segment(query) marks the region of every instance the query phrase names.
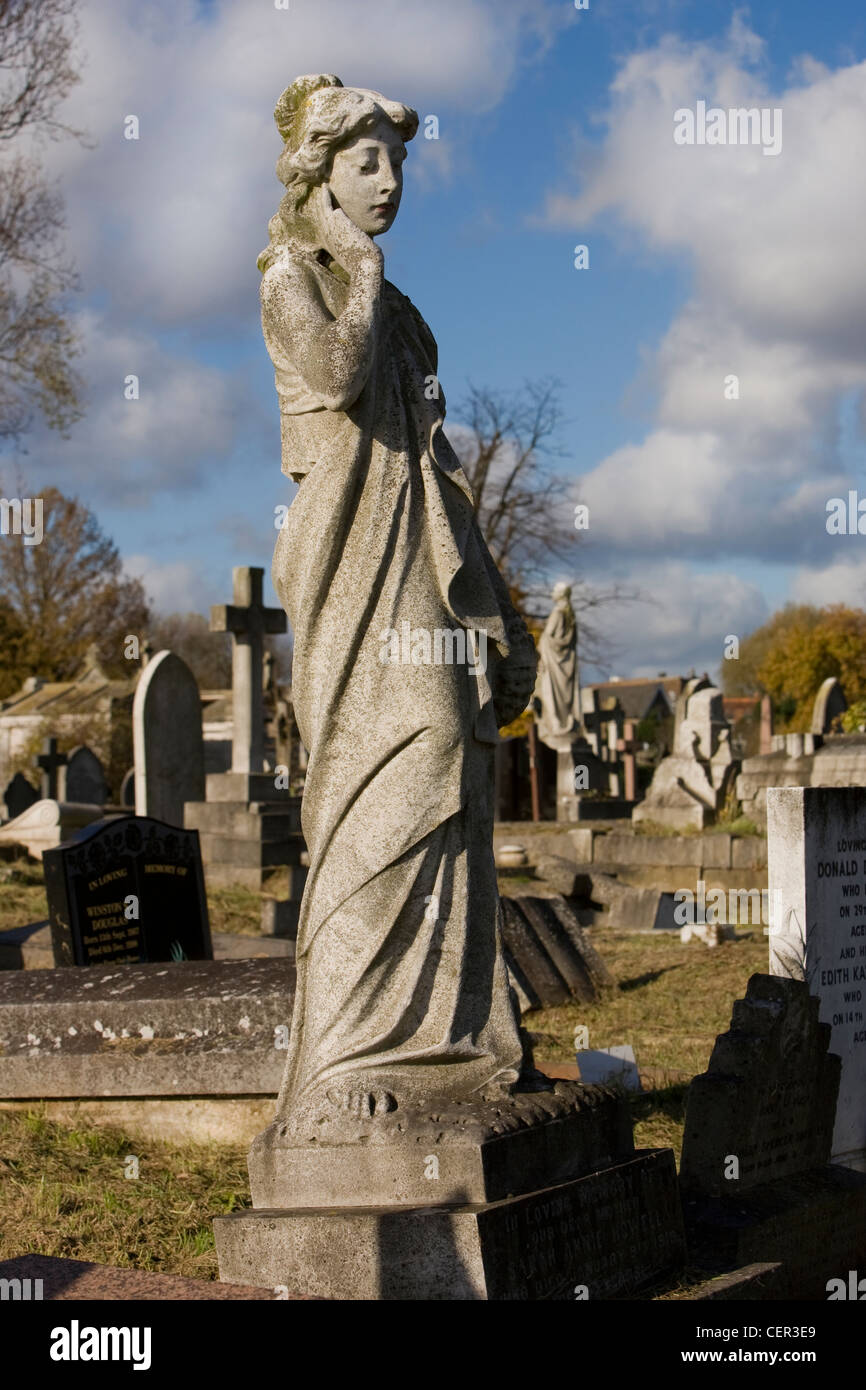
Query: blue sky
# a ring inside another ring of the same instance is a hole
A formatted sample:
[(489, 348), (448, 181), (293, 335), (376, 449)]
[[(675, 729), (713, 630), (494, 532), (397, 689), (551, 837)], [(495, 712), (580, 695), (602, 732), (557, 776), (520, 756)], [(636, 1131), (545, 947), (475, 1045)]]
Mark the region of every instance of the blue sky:
[[(744, 635), (785, 600), (866, 602), (864, 539), (826, 535), (825, 500), (861, 485), (866, 391), (866, 281), (862, 229), (866, 222), (866, 12), (860, 0), (792, 0), (741, 7), (710, 0), (592, 0), (586, 12), (555, 0), (292, 0), (287, 12), (259, 0), (198, 5), (181, 0), (143, 5), (100, 0), (82, 6), (83, 81), (66, 105), (70, 122), (87, 128), (92, 146), (52, 145), (43, 154), (66, 194), (70, 244), (84, 287), (74, 306), (84, 339), (89, 411), (66, 442), (39, 430), (18, 462), (33, 486), (53, 482), (89, 504), (162, 610), (201, 609), (228, 599), (233, 564), (271, 565), (274, 507), (294, 493), (280, 473), (278, 418), (270, 364), (261, 341), (255, 262), (281, 191), (273, 170), (281, 146), (270, 116), (279, 91), (300, 72), (336, 71), (345, 83), (375, 87), (439, 119), (440, 140), (412, 142), (401, 216), (384, 242), (388, 276), (416, 302), (439, 340), (441, 378), (449, 404), (457, 404), (470, 381), (508, 392), (528, 377), (559, 377), (567, 419), (561, 437), (577, 499), (590, 503), (591, 529), (561, 573), (599, 588), (618, 580), (641, 589), (643, 602), (603, 610), (619, 676), (717, 666), (727, 634)], [(679, 148), (672, 139), (674, 109), (706, 103), (783, 110), (783, 151), (772, 159), (757, 148)], [(721, 383), (730, 372), (740, 377), (740, 400), (724, 401)], [(125, 374), (141, 376), (141, 400), (123, 400)], [(590, 270), (573, 269), (575, 244), (590, 246)], [(123, 118), (139, 115), (140, 140), (123, 140)]]

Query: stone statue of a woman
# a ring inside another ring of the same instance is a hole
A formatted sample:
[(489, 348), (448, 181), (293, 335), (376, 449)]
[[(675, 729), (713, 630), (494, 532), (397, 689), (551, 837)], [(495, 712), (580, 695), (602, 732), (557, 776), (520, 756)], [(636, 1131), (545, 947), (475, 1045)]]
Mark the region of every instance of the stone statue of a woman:
[[(521, 1039), (499, 940), (497, 889), (492, 851), (493, 753), (498, 728), (525, 709), (534, 684), (535, 650), (478, 529), (469, 487), (444, 431), (433, 334), (410, 301), (383, 277), (383, 255), (373, 239), (391, 227), (401, 201), (403, 159), (419, 122), (415, 112), (374, 92), (343, 87), (335, 76), (299, 77), (280, 98), (274, 116), (285, 147), (276, 169), (287, 189), (259, 261), (264, 338), (274, 364), (281, 415), (283, 471), (301, 485), (277, 540), (272, 577), (294, 631), (293, 701), (300, 736), (309, 752), (302, 819), (310, 863), (297, 940), (297, 987), (287, 1065), (275, 1126), (284, 1144), (348, 1133), (434, 1098), (488, 1098), (509, 1093), (521, 1072)], [(448, 633), (431, 660), (415, 642), (399, 662), (382, 655), (387, 632)], [(486, 664), (469, 660), (476, 634), (486, 634)]]

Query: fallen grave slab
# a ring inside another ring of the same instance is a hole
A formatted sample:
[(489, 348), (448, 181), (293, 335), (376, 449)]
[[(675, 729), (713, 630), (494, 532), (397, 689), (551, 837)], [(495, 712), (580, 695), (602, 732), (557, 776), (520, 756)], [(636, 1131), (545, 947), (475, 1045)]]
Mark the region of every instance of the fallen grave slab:
[(205, 1139), (229, 1136), (242, 1140), (261, 1119), (269, 1119), (283, 1074), (295, 983), (294, 965), (286, 959), (189, 962), (4, 972), (0, 977), (0, 1106), (22, 1108), (36, 1101), (47, 1101), (47, 1114), (59, 1116), (77, 1107), (108, 1123), (132, 1123), (137, 1133)]

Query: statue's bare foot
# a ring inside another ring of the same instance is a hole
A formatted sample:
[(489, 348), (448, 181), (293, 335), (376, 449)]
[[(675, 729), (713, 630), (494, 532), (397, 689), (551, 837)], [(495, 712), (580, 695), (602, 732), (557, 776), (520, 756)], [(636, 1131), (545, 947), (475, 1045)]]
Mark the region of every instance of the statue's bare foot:
[(333, 1088), (326, 1092), (326, 1097), (334, 1109), (357, 1118), (364, 1119), (394, 1111), (398, 1108), (396, 1099), (390, 1091), (380, 1088), (369, 1089), (353, 1087), (345, 1091)]

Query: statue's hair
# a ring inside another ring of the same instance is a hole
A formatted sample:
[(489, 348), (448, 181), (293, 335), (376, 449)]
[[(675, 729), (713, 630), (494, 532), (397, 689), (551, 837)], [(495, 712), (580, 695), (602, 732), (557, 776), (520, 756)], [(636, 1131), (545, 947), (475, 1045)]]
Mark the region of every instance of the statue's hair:
[(334, 154), (342, 147), (385, 117), (407, 142), (414, 137), (418, 126), (418, 115), (413, 109), (370, 90), (344, 87), (339, 78), (332, 74), (299, 76), (281, 95), (274, 111), (274, 118), (285, 147), (277, 163), (277, 175), (288, 190), (269, 226), (270, 245), (258, 256), (257, 267), (264, 272), (272, 262), (279, 246), (290, 238), (295, 217), (315, 186), (326, 181), (330, 173)]

